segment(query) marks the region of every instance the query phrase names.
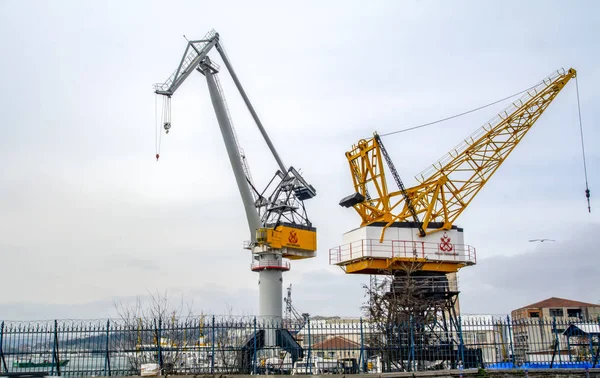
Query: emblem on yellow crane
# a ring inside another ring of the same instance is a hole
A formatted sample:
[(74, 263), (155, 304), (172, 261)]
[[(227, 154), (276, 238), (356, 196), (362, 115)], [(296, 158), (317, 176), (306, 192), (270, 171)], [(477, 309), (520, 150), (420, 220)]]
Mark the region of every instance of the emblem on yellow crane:
[(298, 239), (297, 234), (294, 230), (290, 230), (290, 231), (289, 235), (288, 240), (290, 243), (294, 244), (298, 243)]
[(451, 242), (451, 238), (448, 236), (446, 232), (444, 232), (444, 234), (440, 239), (440, 250), (444, 252), (452, 252), (453, 248), (453, 246)]

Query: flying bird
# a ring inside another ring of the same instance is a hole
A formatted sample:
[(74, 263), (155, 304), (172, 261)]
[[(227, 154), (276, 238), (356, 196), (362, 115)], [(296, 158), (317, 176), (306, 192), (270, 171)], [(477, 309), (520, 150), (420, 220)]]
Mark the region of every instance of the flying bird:
[(550, 239), (532, 239), (528, 241), (530, 242), (534, 242), (538, 241), (540, 242), (549, 241), (553, 242), (556, 240)]

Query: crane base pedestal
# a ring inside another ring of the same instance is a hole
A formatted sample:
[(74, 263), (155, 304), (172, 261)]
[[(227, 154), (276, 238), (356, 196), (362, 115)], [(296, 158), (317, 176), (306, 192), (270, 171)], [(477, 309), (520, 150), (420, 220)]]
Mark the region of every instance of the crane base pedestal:
[(265, 325), (264, 340), (264, 344), (268, 347), (274, 347), (276, 344), (276, 330), (281, 329), (283, 321), (283, 272), (290, 270), (290, 263), (283, 260), (280, 250), (263, 252), (260, 247), (253, 250), (255, 260), (250, 269), (259, 273), (259, 278), (258, 282), (259, 288), (259, 310), (258, 314), (261, 323)]
[(267, 349), (266, 340), (266, 335), (270, 329), (261, 329), (256, 331), (254, 335), (251, 336), (238, 353), (238, 361), (239, 373), (244, 374), (249, 374), (254, 372), (254, 363), (258, 364), (258, 354), (264, 354), (266, 358), (275, 356), (277, 350), (284, 350), (289, 353), (293, 364), (300, 358), (304, 358), (304, 351), (287, 329), (279, 329), (273, 330), (275, 334), (275, 345), (271, 347), (273, 349)]
[(446, 364), (451, 368), (456, 368), (462, 358), (458, 352), (461, 347), (461, 343), (457, 336), (461, 331), (458, 300), (459, 294), (456, 278), (454, 273), (447, 274), (435, 272), (409, 271), (397, 271), (385, 277), (383, 282), (372, 282), (370, 292), (372, 307), (372, 315), (377, 323), (381, 322), (385, 323), (390, 318), (408, 330), (400, 335), (390, 335), (388, 341), (389, 345), (400, 342), (406, 345), (409, 341), (408, 335), (414, 340), (436, 340), (431, 346), (426, 343), (418, 344), (411, 356), (395, 356), (409, 361), (409, 365), (414, 364), (426, 365), (426, 362), (436, 361)]

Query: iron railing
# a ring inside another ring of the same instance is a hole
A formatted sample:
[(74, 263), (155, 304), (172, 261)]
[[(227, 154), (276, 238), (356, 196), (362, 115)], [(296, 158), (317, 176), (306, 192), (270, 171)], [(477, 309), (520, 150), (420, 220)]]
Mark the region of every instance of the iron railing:
[(476, 251), (474, 247), (468, 245), (456, 244), (447, 244), (445, 248), (443, 243), (397, 240), (385, 240), (382, 242), (376, 239), (362, 239), (329, 249), (329, 261), (330, 265), (342, 264), (348, 262), (365, 259), (392, 259), (396, 258), (413, 259), (426, 259), (430, 261), (451, 262), (459, 262), (469, 264), (476, 264)]
[(67, 376), (108, 376), (140, 374), (141, 364), (153, 363), (165, 373), (190, 374), (219, 374), (278, 373), (282, 374), (359, 373), (465, 368), (592, 368), (598, 365), (600, 320), (583, 320), (575, 318), (537, 318), (517, 319), (489, 316), (464, 316), (450, 326), (438, 319), (423, 325), (410, 320), (396, 324), (362, 319), (307, 317), (301, 320), (276, 321), (257, 317), (199, 316), (177, 319), (123, 319), (94, 321), (70, 320), (31, 322), (5, 321), (0, 324), (0, 373), (39, 373)]

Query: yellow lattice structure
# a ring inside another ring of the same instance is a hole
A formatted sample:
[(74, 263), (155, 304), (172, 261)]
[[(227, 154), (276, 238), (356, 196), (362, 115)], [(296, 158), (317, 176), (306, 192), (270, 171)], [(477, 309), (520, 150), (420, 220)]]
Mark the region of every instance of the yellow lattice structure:
[(520, 98), (453, 149), (442, 158), (417, 175), (418, 185), (406, 189), (406, 194), (401, 191), (388, 192), (382, 160), (382, 147), (377, 136), (373, 138), (360, 140), (346, 155), (348, 160), (356, 193), (342, 200), (339, 205), (354, 208), (362, 218), (362, 226), (380, 223), (384, 226), (380, 241), (384, 240), (384, 231), (395, 222), (412, 222), (415, 216), (407, 205), (406, 197), (410, 201), (425, 233), (429, 234), (442, 230), (450, 230), (455, 221), (514, 149), (553, 100), (569, 81), (576, 76), (576, 71), (572, 68), (567, 71), (559, 70), (529, 90)]

